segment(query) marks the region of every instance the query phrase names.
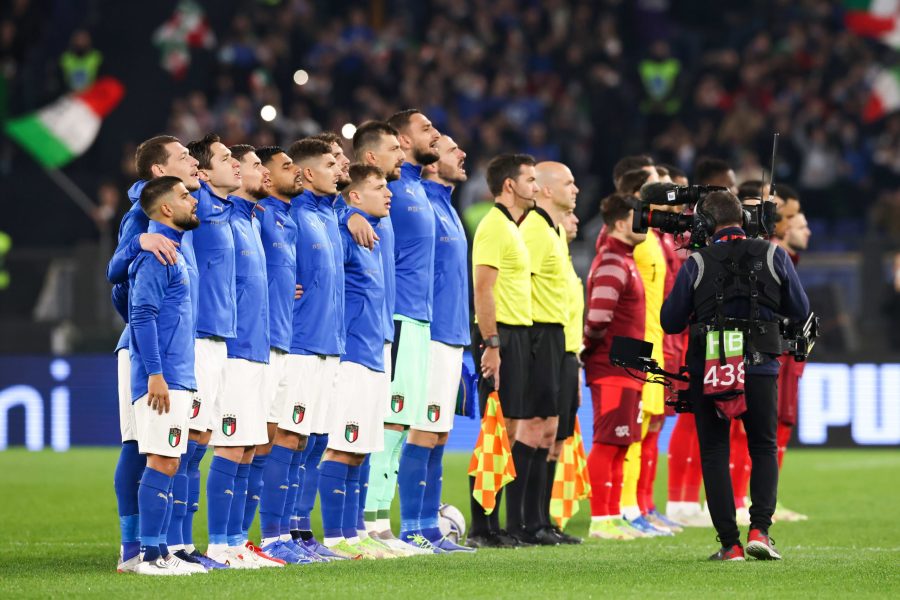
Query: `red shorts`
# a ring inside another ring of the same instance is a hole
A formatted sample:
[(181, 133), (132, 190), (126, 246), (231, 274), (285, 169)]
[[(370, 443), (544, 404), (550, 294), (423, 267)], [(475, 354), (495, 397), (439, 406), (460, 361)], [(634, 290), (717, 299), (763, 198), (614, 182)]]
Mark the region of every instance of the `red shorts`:
[(793, 426), (797, 424), (799, 386), (799, 380), (805, 367), (805, 363), (795, 361), (793, 357), (787, 355), (783, 355), (778, 359), (781, 364), (778, 379), (778, 421), (786, 425)]
[(641, 390), (636, 388), (631, 382), (617, 377), (607, 377), (593, 381), (590, 386), (594, 411), (593, 424), (593, 442), (614, 445), (626, 446), (641, 441)]

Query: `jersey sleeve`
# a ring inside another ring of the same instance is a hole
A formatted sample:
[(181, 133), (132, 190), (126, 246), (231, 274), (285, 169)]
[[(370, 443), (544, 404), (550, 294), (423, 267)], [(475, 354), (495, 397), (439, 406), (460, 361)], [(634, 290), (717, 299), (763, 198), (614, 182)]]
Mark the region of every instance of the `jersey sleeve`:
[(492, 267), (499, 270), (501, 266), (503, 251), (503, 247), (506, 240), (501, 229), (483, 221), (476, 231), (475, 237), (473, 241), (472, 259), (475, 266), (482, 265)]
[(146, 223), (141, 222), (141, 219), (136, 218), (134, 212), (130, 210), (123, 217), (120, 227), (118, 244), (113, 256), (108, 263), (107, 278), (110, 283), (115, 284), (125, 283), (128, 279), (128, 268), (133, 261), (141, 251), (139, 235), (147, 232)]
[(600, 262), (590, 276), (588, 295), (588, 310), (584, 330), (584, 344), (586, 348), (590, 348), (605, 337), (609, 325), (613, 321), (620, 297), (627, 284), (630, 277), (629, 271), (623, 259), (619, 256), (612, 254), (607, 254)]
[(162, 369), (158, 339), (157, 319), (163, 300), (168, 281), (168, 268), (154, 260), (145, 260), (135, 271), (130, 299), (131, 313), (130, 324), (134, 343), (138, 347), (147, 372), (150, 375), (162, 373)]

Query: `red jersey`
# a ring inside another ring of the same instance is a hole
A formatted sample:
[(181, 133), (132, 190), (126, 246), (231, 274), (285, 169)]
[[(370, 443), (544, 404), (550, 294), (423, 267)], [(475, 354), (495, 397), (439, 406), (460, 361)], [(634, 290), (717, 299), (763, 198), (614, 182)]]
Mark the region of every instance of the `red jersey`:
[[(673, 234), (660, 232), (660, 239), (667, 265), (665, 287), (665, 296), (668, 296), (673, 286), (678, 273), (682, 265), (689, 255), (686, 251), (679, 250)], [(679, 334), (667, 334), (664, 338), (665, 369), (677, 372), (678, 367), (682, 366), (687, 343), (687, 337), (685, 333)]]
[[(588, 383), (602, 377), (615, 376), (620, 377), (627, 376), (623, 369), (610, 365), (609, 352), (614, 336), (622, 336), (643, 339), (645, 332), (645, 314), (644, 287), (633, 260), (633, 247), (617, 239), (605, 236), (603, 231), (597, 241), (597, 254), (592, 263), (587, 284), (587, 303), (588, 309), (584, 332), (584, 359)], [(634, 381), (635, 387), (640, 390), (642, 382)]]

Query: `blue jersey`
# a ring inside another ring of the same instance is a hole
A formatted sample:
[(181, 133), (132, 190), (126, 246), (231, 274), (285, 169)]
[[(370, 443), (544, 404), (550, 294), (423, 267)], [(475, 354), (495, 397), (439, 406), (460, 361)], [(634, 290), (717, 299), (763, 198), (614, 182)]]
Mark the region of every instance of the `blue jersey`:
[(270, 345), (268, 307), (268, 286), (265, 259), (260, 232), (260, 224), (254, 213), (255, 203), (236, 196), (230, 196), (233, 207), (231, 217), (231, 227), (233, 232), (235, 248), (236, 295), (237, 309), (237, 337), (226, 339), (228, 358), (238, 358), (268, 364)]
[(236, 333), (234, 240), (229, 221), (232, 208), (231, 200), (216, 196), (205, 182), (201, 182), (201, 188), (191, 194), (198, 200), (196, 215), (202, 224), (193, 232), (193, 245), (200, 277), (200, 293), (197, 323), (197, 337), (207, 337), (234, 338)]
[[(343, 270), (343, 252), (342, 237), (340, 232), (338, 212), (346, 209), (346, 204), (340, 194), (333, 196), (317, 196), (316, 210), (326, 227), (326, 232), (331, 242), (334, 251), (332, 257), (336, 275), (336, 283), (334, 291), (334, 300), (336, 308), (336, 316), (338, 324), (344, 324), (345, 297)], [(343, 327), (339, 327), (337, 331), (340, 351), (343, 353), (346, 340), (346, 333)]]
[[(130, 299), (129, 304), (129, 327), (131, 331), (130, 351), (132, 403), (147, 394), (147, 380), (150, 375), (162, 374), (171, 390), (196, 390), (194, 370), (194, 350), (193, 319), (190, 294), (190, 282), (184, 257), (179, 253), (176, 265), (163, 265), (150, 252), (142, 252), (129, 266)], [(181, 232), (153, 221), (149, 227), (149, 232), (162, 234), (174, 241), (181, 241)]]
[[(139, 238), (141, 234), (148, 232), (149, 219), (140, 207), (139, 201), (141, 192), (146, 184), (146, 180), (139, 180), (132, 185), (127, 194), (132, 204), (131, 209), (123, 216), (118, 233), (118, 244), (115, 252), (108, 265), (107, 278), (114, 286), (112, 292), (113, 305), (125, 321), (128, 322), (129, 286), (128, 269), (134, 259), (142, 252)], [(199, 294), (199, 276), (196, 265), (196, 260), (191, 243), (193, 233), (187, 232), (182, 236), (180, 249), (184, 257), (191, 282), (191, 296), (194, 320), (196, 324)], [(114, 351), (129, 347), (130, 339), (129, 328), (126, 324)]]
[[(383, 319), (384, 297), (384, 280), (380, 245), (377, 241), (373, 250), (357, 245), (345, 224), (341, 226), (344, 267), (344, 276), (346, 296), (346, 317), (344, 322), (347, 334), (345, 351), (340, 360), (357, 363), (375, 371), (384, 372), (384, 326)], [(379, 219), (366, 215), (367, 220), (374, 228), (377, 224)]]
[(292, 319), (296, 280), (296, 247), (298, 231), (296, 224), (290, 214), (290, 204), (270, 196), (258, 202), (255, 211), (261, 226), (261, 237), (265, 254), (269, 307), (269, 330), (271, 347), (286, 352), (290, 351), (292, 331)]
[(469, 316), (468, 277), (468, 246), (464, 228), (458, 215), (451, 203), (452, 188), (432, 181), (423, 180), (422, 184), (432, 204), (436, 219), (433, 315), (431, 326), (431, 339), (448, 345), (459, 346), (466, 346), (471, 343)]
[(401, 178), (387, 185), (393, 194), (390, 213), (395, 239), (394, 249), (396, 290), (394, 313), (428, 323), (432, 320), (435, 240), (435, 218), (433, 209), (421, 182), (421, 167), (405, 162), (401, 168)]
[[(320, 201), (326, 202), (333, 214), (331, 197), (318, 197), (307, 190), (292, 200), (290, 211), (298, 230), (296, 248), (297, 259), (296, 282), (303, 287), (303, 296), (294, 303), (290, 352), (295, 354), (340, 356), (343, 351), (343, 293), (343, 263), (340, 239), (334, 240), (329, 235), (329, 230), (318, 208)], [(340, 271), (336, 268), (335, 257), (336, 253), (341, 263)], [(339, 289), (341, 298), (338, 302)]]
[(391, 218), (388, 216), (381, 219), (375, 229), (378, 236), (381, 250), (381, 256), (384, 278), (385, 293), (384, 314), (384, 327), (385, 341), (391, 343), (394, 337), (394, 320), (396, 297), (396, 283), (394, 249), (395, 244), (394, 233)]

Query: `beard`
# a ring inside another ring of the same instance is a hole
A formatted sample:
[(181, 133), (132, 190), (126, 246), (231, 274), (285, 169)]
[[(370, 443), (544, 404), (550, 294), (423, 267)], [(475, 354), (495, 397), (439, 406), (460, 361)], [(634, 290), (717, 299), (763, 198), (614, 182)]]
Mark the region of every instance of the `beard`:
[(283, 196), (292, 198), (302, 193), (305, 190), (301, 184), (292, 184), (292, 185), (279, 188), (280, 187), (276, 187), (275, 190), (278, 194)]
[(247, 190), (249, 195), (253, 197), (257, 201), (261, 200), (269, 196), (268, 190), (266, 186), (260, 183), (260, 186), (254, 189)]
[(351, 182), (350, 178), (342, 176), (336, 181), (336, 188), (338, 192), (343, 191)]
[(192, 213), (183, 218), (177, 220), (173, 219), (173, 224), (179, 228), (184, 231), (189, 231), (195, 229), (200, 225), (200, 221), (196, 214)]
[(439, 153), (433, 148), (429, 147), (425, 150), (413, 149), (413, 157), (419, 165), (424, 166), (437, 162), (440, 157)]

